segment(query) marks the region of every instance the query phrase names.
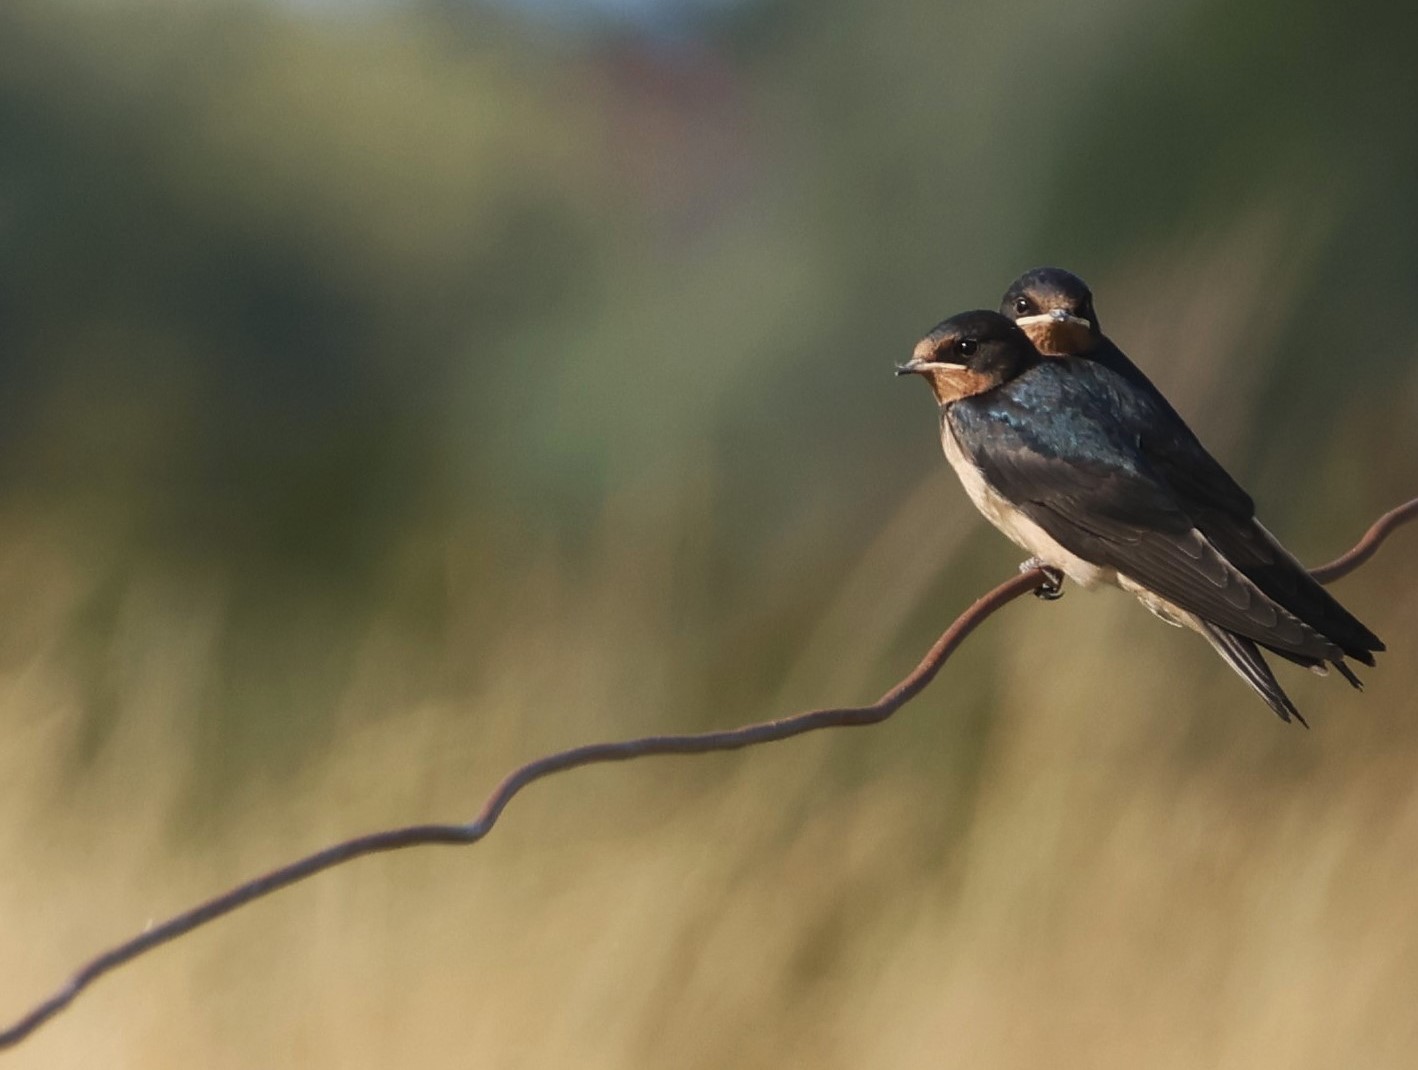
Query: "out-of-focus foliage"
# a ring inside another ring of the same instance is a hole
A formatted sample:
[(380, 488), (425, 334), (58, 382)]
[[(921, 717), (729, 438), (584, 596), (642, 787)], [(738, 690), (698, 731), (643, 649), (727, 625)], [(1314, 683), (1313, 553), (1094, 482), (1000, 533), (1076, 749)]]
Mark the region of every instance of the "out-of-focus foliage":
[[(927, 393), (890, 369), (945, 314), (993, 303), (1022, 268), (1060, 262), (1092, 281), (1104, 323), (1255, 493), (1267, 523), (1307, 561), (1339, 551), (1381, 510), (1418, 489), (1418, 231), (1410, 200), (1418, 179), (1418, 77), (1407, 53), (1418, 17), (1401, 6), (1088, 0), (1073, 5), (775, 0), (700, 5), (645, 32), (589, 17), (565, 22), (461, 2), (278, 5), (172, 0), (9, 0), (0, 5), (0, 720), (3, 1005), (16, 1010), (86, 954), (232, 880), (337, 836), (385, 823), (456, 817), (516, 760), (579, 741), (720, 725), (879, 693), (968, 599), (1012, 569), (1018, 555), (971, 512), (940, 458)], [(576, 773), (538, 789), (470, 856), (406, 856), (330, 874), (110, 980), (21, 1052), (17, 1065), (1011, 1066), (1058, 1063), (1106, 1066), (1402, 1066), (1414, 1048), (1414, 706), (1418, 571), (1406, 534), (1339, 592), (1391, 645), (1364, 695), (1281, 668), (1314, 732), (1285, 731), (1201, 644), (1109, 593), (1013, 607), (971, 639), (932, 691), (888, 726), (727, 757)]]

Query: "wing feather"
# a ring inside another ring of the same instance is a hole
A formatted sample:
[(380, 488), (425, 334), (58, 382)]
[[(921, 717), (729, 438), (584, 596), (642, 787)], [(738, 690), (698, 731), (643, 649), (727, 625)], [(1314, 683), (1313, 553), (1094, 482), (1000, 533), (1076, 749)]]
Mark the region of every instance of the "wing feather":
[(1155, 474), (1167, 484), (1209, 542), (1273, 600), (1344, 649), (1344, 653), (1372, 666), (1372, 651), (1382, 651), (1385, 645), (1341, 604), (1256, 520), (1254, 502), (1218, 461), (1214, 459), (1183, 420), (1150, 381), (1112, 342), (1106, 339), (1090, 359), (1133, 383), (1142, 391), (1141, 407), (1119, 406), (1117, 410), (1127, 421)]
[(1280, 604), (1230, 561), (1196, 524), (1184, 498), (1157, 473), (1140, 444), (1135, 421), (1115, 417), (1118, 398), (1101, 397), (1077, 371), (1076, 362), (1048, 361), (1032, 369), (1003, 390), (955, 403), (947, 413), (959, 440), (968, 447), (985, 480), (1064, 548), (1084, 560), (1115, 571), (1205, 621), (1300, 658), (1329, 660), (1342, 656), (1341, 649)]

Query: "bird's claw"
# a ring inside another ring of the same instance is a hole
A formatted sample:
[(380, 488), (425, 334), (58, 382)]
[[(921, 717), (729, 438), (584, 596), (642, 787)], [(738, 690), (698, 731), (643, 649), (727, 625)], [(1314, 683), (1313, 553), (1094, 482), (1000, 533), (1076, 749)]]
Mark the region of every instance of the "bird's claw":
[(1038, 570), (1044, 574), (1045, 581), (1032, 592), (1037, 598), (1047, 601), (1053, 601), (1062, 597), (1064, 593), (1062, 587), (1064, 575), (1060, 569), (1046, 564), (1038, 558), (1031, 558), (1020, 564), (1019, 569), (1020, 573)]

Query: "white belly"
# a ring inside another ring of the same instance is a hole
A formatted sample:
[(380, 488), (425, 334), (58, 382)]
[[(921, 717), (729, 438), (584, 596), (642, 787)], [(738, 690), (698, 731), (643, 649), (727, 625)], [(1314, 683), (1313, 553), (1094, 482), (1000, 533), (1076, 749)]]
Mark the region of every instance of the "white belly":
[(986, 518), (1015, 543), (1046, 564), (1059, 569), (1070, 579), (1085, 588), (1106, 582), (1134, 595), (1153, 614), (1168, 624), (1197, 631), (1215, 645), (1215, 641), (1196, 615), (1165, 599), (1130, 577), (1111, 568), (1086, 561), (1063, 547), (1034, 522), (1012, 507), (986, 480), (979, 468), (966, 457), (948, 421), (942, 419), (942, 440), (944, 451), (972, 501)]
[(1015, 543), (1043, 562), (1062, 571), (1068, 578), (1083, 587), (1092, 587), (1101, 582), (1118, 584), (1118, 577), (1114, 570), (1087, 562), (1063, 547), (1034, 522), (1012, 507), (987, 481), (979, 469), (964, 453), (956, 438), (948, 419), (942, 419), (942, 442), (945, 454), (975, 506), (997, 528)]

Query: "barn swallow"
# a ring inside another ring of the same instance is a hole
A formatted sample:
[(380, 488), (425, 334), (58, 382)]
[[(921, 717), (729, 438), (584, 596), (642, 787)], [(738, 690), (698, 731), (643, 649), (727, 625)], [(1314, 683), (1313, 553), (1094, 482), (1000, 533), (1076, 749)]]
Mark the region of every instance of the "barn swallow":
[(1145, 374), (1102, 332), (1090, 289), (1082, 279), (1066, 270), (1054, 267), (1042, 267), (1026, 272), (1013, 282), (1002, 299), (1001, 313), (1016, 322), (1043, 356), (1079, 356), (1096, 361), (1126, 379), (1168, 412), (1176, 416), (1170, 404)]
[(1144, 444), (1142, 431), (1178, 418), (1151, 393), (1099, 360), (1042, 354), (1021, 327), (997, 312), (966, 312), (941, 323), (922, 340), (897, 374), (920, 374), (929, 381), (940, 408), (943, 450), (974, 504), (1003, 533), (1034, 556), (1026, 566), (1042, 565), (1055, 589), (1064, 576), (1085, 588), (1108, 582), (1130, 592), (1163, 621), (1197, 631), (1282, 719), (1305, 721), (1275, 679), (1259, 648), (1323, 673), (1331, 663), (1356, 687), (1360, 684), (1343, 659), (1350, 656), (1370, 666), (1383, 643), (1350, 615), (1247, 513), (1244, 520), (1207, 499), (1204, 485), (1171, 472), (1182, 461), (1175, 457), (1156, 459)]
[[(1146, 397), (1153, 409), (1150, 419), (1133, 424), (1141, 450), (1154, 471), (1185, 504), (1202, 534), (1271, 599), (1369, 665), (1374, 662), (1362, 652), (1383, 650), (1382, 644), (1313, 579), (1256, 519), (1253, 499), (1199, 441), (1195, 434), (1153, 383), (1101, 330), (1090, 289), (1081, 278), (1060, 268), (1042, 267), (1022, 274), (1005, 293), (1001, 311), (1020, 325), (1043, 357), (1077, 356), (1094, 362), (1121, 376)], [(1358, 687), (1353, 675), (1341, 663), (1340, 671)]]

